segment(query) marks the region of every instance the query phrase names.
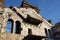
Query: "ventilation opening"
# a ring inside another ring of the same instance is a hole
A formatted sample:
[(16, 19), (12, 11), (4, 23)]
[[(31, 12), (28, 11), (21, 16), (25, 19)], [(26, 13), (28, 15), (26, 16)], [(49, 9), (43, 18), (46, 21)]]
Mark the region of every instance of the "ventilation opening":
[(0, 17), (2, 14), (4, 13), (0, 13)]
[(32, 35), (32, 30), (30, 29), (28, 29), (28, 35)]

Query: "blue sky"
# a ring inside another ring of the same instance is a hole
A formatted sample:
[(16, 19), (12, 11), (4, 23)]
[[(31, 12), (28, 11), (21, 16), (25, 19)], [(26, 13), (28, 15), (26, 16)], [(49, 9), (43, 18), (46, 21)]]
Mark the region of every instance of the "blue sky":
[[(42, 16), (47, 20), (51, 19), (53, 24), (54, 24), (58, 22), (60, 22), (60, 17), (59, 19), (60, 15), (60, 0), (26, 0), (27, 2), (35, 6), (39, 6), (37, 7), (41, 10), (40, 13), (41, 17)], [(5, 4), (3, 4), (7, 7), (12, 5), (13, 6), (20, 6), (22, 1), (23, 0), (5, 0)]]

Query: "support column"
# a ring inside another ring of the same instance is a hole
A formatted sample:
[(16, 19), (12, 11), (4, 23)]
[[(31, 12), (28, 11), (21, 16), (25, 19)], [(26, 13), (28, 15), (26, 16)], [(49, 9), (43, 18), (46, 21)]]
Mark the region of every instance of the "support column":
[(0, 39), (1, 37), (1, 22), (0, 24)]
[(15, 34), (15, 27), (16, 25), (14, 20), (13, 29), (13, 34)]
[(1, 32), (4, 33), (6, 32), (6, 19), (4, 19), (2, 24), (2, 28)]
[(0, 13), (0, 39), (1, 37), (1, 33), (2, 29), (3, 19), (3, 15), (4, 14)]

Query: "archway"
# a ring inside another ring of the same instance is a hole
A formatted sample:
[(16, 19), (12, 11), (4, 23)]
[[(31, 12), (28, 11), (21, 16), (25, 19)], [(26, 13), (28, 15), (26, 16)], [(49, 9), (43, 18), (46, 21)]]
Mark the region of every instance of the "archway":
[(21, 23), (18, 21), (16, 21), (16, 26), (15, 33), (17, 34), (21, 34), (21, 29), (22, 31), (21, 27)]
[(6, 32), (13, 33), (13, 27), (14, 21), (12, 19), (8, 19), (6, 26)]

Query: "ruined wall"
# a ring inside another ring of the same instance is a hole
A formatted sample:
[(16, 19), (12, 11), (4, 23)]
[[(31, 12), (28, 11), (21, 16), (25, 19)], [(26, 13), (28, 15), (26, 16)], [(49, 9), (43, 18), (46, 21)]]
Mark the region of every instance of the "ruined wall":
[[(17, 16), (15, 12), (14, 12), (8, 8), (5, 8), (3, 12), (2, 11), (2, 16), (0, 13), (0, 20), (1, 18), (0, 23), (0, 40), (22, 40), (24, 36), (24, 35), (19, 34), (15, 34), (14, 30), (13, 29), (13, 33), (7, 33), (6, 30), (6, 26), (8, 19), (10, 19), (14, 20), (14, 28), (15, 26), (15, 22), (18, 21), (22, 21), (22, 19), (21, 19)], [(10, 16), (8, 15), (13, 14)], [(0, 10), (0, 12), (1, 12), (1, 11)]]
[(22, 35), (17, 34), (7, 33), (2, 33), (0, 39), (1, 40), (22, 40), (24, 36)]
[[(22, 40), (26, 36), (28, 35), (28, 29), (31, 29), (32, 30), (32, 33), (33, 35), (46, 36), (45, 31), (44, 31), (44, 28), (50, 29), (52, 25), (50, 25), (44, 21), (44, 19), (42, 23), (36, 26), (36, 25), (33, 25), (33, 24), (28, 24), (28, 23), (23, 22), (23, 19), (17, 15), (14, 11), (12, 11), (10, 8), (4, 8), (4, 11), (0, 21), (0, 30), (1, 32), (0, 32), (0, 38), (1, 40)], [(35, 12), (34, 10), (32, 11), (32, 9), (31, 8), (29, 10), (28, 9), (27, 10), (24, 8), (24, 10), (22, 10), (23, 8), (18, 9), (17, 7), (16, 10), (25, 18), (27, 17), (27, 14), (31, 15), (32, 17), (42, 20), (40, 17), (39, 14), (37, 18), (35, 14), (37, 14), (37, 12)], [(8, 19), (12, 19), (14, 21), (14, 26), (13, 26), (13, 33), (6, 33), (6, 24)], [(16, 25), (16, 21), (19, 21), (21, 23), (21, 28), (22, 28), (21, 34), (15, 34), (15, 30), (14, 30)], [(24, 10), (26, 10), (25, 12)], [(23, 13), (22, 11), (24, 11)], [(31, 11), (28, 11), (31, 10)], [(35, 14), (32, 13), (35, 13)], [(3, 17), (3, 18), (2, 18)], [(2, 25), (1, 25), (2, 24)]]

